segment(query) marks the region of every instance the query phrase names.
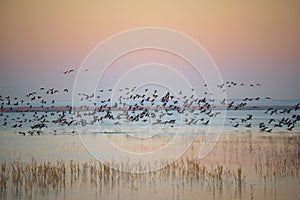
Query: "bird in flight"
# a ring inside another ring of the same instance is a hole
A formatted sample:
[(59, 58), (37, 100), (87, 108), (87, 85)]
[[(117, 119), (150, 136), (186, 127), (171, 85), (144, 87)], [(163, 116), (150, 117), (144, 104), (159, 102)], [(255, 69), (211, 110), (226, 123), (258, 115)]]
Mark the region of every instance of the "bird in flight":
[(90, 68), (86, 68), (86, 69), (81, 70), (85, 72), (86, 72), (90, 70)]
[(75, 72), (75, 70), (73, 69), (69, 69), (71, 70), (67, 70), (62, 73), (66, 75), (69, 74), (73, 72)]

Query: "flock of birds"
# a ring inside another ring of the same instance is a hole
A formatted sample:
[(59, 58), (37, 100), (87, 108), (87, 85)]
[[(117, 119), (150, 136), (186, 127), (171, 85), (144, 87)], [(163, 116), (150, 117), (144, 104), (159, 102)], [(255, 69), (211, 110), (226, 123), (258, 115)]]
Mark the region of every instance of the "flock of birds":
[[(244, 111), (245, 116), (231, 117), (226, 119), (233, 128), (252, 128), (256, 125), (261, 132), (271, 132), (275, 129), (282, 129), (292, 131), (300, 120), (300, 103), (294, 105), (282, 107), (270, 106), (256, 106), (249, 103), (264, 100), (271, 100), (271, 97), (246, 97), (238, 101), (232, 101), (211, 99), (211, 94), (207, 92), (200, 98), (194, 94), (186, 95), (181, 90), (176, 94), (172, 94), (167, 91), (164, 92), (154, 88), (143, 88), (131, 87), (121, 88), (116, 91), (112, 89), (98, 89), (97, 92), (89, 94), (83, 93), (78, 93), (79, 104), (75, 106), (58, 104), (55, 95), (63, 93), (67, 94), (71, 91), (67, 88), (58, 89), (41, 87), (38, 90), (29, 92), (24, 98), (5, 96), (0, 95), (0, 121), (2, 126), (15, 129), (22, 135), (40, 135), (45, 128), (51, 128), (54, 135), (62, 127), (67, 127), (75, 133), (75, 126), (85, 127), (92, 126), (98, 123), (103, 124), (109, 124), (112, 126), (118, 126), (125, 125), (130, 126), (134, 123), (140, 126), (147, 125), (155, 126), (160, 125), (172, 128), (179, 124), (187, 126), (193, 126), (204, 127), (210, 125), (212, 118), (217, 118), (221, 114), (220, 110), (225, 109), (234, 112), (240, 110)], [(261, 87), (260, 83), (254, 84), (239, 84), (232, 81), (228, 81), (216, 86), (216, 87), (224, 91), (228, 88), (233, 87)], [(253, 115), (252, 110), (260, 110), (266, 116), (267, 120), (256, 123)], [(68, 75), (76, 71), (72, 69), (63, 72), (64, 75)], [(110, 98), (113, 91), (118, 97), (114, 99)], [(188, 92), (194, 92), (193, 88)]]

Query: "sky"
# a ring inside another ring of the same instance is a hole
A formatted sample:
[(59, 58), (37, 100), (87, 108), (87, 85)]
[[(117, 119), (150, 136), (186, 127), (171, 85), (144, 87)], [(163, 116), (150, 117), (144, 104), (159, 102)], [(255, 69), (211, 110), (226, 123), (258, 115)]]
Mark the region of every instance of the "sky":
[[(172, 29), (182, 33), (192, 38), (204, 47), (216, 64), (224, 80), (249, 83), (262, 83), (262, 88), (257, 91), (259, 95), (264, 95), (279, 99), (300, 99), (300, 11), (300, 1), (144, 1), (27, 1), (0, 1), (0, 94), (7, 93), (16, 96), (25, 94), (29, 91), (42, 87), (61, 87), (72, 88), (75, 75), (66, 78), (61, 72), (70, 69), (78, 69), (91, 50), (101, 42), (111, 36), (130, 29), (146, 27), (158, 27)], [(252, 96), (252, 92), (238, 89), (230, 94), (232, 97), (242, 95)]]

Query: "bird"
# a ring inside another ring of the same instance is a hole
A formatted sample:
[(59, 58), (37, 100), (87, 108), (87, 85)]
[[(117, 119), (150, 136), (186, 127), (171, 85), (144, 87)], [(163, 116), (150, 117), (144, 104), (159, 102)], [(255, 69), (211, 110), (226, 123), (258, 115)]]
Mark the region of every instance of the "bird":
[(292, 131), (292, 130), (295, 126), (293, 124), (291, 127), (290, 125), (287, 129), (288, 131)]
[(274, 129), (269, 129), (264, 131), (268, 132), (271, 133), (271, 131)]
[(245, 127), (250, 128), (251, 127), (251, 123), (250, 123), (246, 125), (245, 126)]
[(247, 121), (252, 119), (252, 114), (248, 114), (248, 116), (246, 120)]
[(297, 111), (300, 107), (300, 103), (299, 103), (295, 105), (295, 111)]
[(82, 70), (82, 71), (86, 72), (90, 70), (90, 68), (86, 68)]
[(17, 132), (21, 135), (25, 136), (25, 132), (23, 131), (22, 131)]
[(69, 74), (73, 72), (75, 72), (75, 70), (73, 69), (69, 69), (71, 70), (67, 70), (62, 73), (66, 75)]
[[(97, 122), (118, 125), (125, 123), (147, 123), (150, 125), (168, 125), (171, 129), (178, 123), (177, 116), (183, 116), (184, 123), (189, 126), (202, 125), (209, 125), (210, 118), (218, 118), (221, 112), (213, 109), (219, 106), (214, 105), (217, 100), (207, 96), (195, 96), (197, 94), (185, 94), (184, 90), (177, 91), (173, 92), (180, 95), (176, 96), (168, 92), (163, 93), (156, 88), (153, 92), (149, 92), (150, 88), (143, 89), (140, 93), (136, 91), (137, 86), (124, 88), (115, 88), (118, 98), (114, 99), (105, 97), (106, 90), (111, 93), (112, 89), (98, 89), (96, 93), (87, 94), (83, 93), (78, 93), (83, 105), (74, 108), (70, 105), (64, 106), (58, 106), (55, 103), (55, 98), (50, 99), (49, 95), (55, 97), (59, 94), (67, 93), (71, 90), (67, 88), (61, 89), (40, 87), (38, 92), (34, 91), (27, 94), (28, 102), (20, 97), (4, 96), (0, 95), (0, 105), (1, 103), (0, 116), (3, 118), (2, 125), (17, 129), (20, 128), (24, 130), (29, 126), (29, 132), (19, 131), (20, 134), (39, 135), (44, 128), (56, 126), (68, 127), (72, 130), (76, 126), (88, 126), (93, 125)], [(260, 131), (270, 132), (274, 129), (279, 129), (292, 131), (300, 120), (300, 115), (294, 113), (300, 109), (300, 103), (292, 106), (282, 108), (276, 106), (270, 107), (252, 106), (251, 104), (264, 99), (259, 97), (245, 97), (238, 101), (232, 101), (228, 103), (226, 99), (219, 100), (222, 109), (229, 109), (233, 112), (240, 112), (240, 109), (250, 111), (253, 109), (264, 109), (261, 114), (267, 114), (267, 118), (257, 124), (251, 121), (255, 116), (253, 113), (247, 113), (246, 116), (236, 117), (237, 116), (227, 118), (235, 129), (243, 125), (248, 128), (254, 128), (256, 125)], [(232, 81), (227, 81), (223, 83), (216, 86), (221, 88), (245, 86)], [(11, 112), (17, 111), (16, 113), (20, 112), (19, 116), (13, 117), (10, 115), (6, 118), (4, 114), (6, 111)], [(63, 74), (69, 74), (76, 70), (66, 70)], [(285, 117), (277, 120), (277, 117), (283, 115), (284, 113)], [(271, 126), (267, 128), (266, 124), (270, 124), (276, 122)], [(72, 117), (73, 112), (75, 115), (78, 119)], [(244, 111), (238, 114), (243, 116)], [(206, 92), (206, 95), (213, 95), (210, 93)], [(260, 86), (256, 84), (250, 87)], [(100, 97), (98, 92), (103, 93)], [(26, 123), (27, 127), (21, 126)], [(47, 97), (43, 98), (46, 93)], [(274, 113), (275, 117), (271, 118)], [(27, 112), (33, 115), (26, 114)], [(261, 118), (255, 118), (257, 120)]]
[(235, 128), (239, 126), (239, 123), (237, 123), (234, 125), (232, 126), (235, 127)]

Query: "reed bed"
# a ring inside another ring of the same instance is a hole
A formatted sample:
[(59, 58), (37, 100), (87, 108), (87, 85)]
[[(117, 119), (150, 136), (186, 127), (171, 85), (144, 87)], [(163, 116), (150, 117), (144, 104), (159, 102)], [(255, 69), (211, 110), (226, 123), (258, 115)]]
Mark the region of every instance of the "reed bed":
[[(34, 186), (40, 188), (52, 188), (56, 187), (60, 188), (71, 187), (76, 182), (87, 182), (89, 179), (91, 184), (100, 185), (104, 185), (121, 178), (125, 180), (130, 180), (143, 177), (143, 179), (151, 181), (155, 177), (160, 177), (160, 179), (171, 180), (179, 178), (184, 179), (188, 182), (193, 181), (221, 181), (225, 178), (232, 178), (233, 184), (243, 180), (242, 175), (242, 171), (240, 168), (235, 172), (229, 169), (224, 170), (224, 166), (210, 167), (206, 167), (198, 160), (192, 160), (185, 158), (169, 164), (165, 163), (160, 163), (160, 165), (167, 165), (167, 166), (157, 171), (146, 173), (137, 173), (136, 169), (131, 172), (123, 172), (115, 168), (116, 166), (112, 167), (108, 164), (103, 164), (102, 162), (94, 161), (85, 162), (81, 163), (73, 161), (65, 162), (59, 159), (56, 163), (46, 162), (40, 163), (33, 159), (29, 162), (22, 162), (18, 160), (10, 162), (5, 162), (1, 163), (0, 184), (2, 190), (6, 190), (8, 186), (11, 186), (17, 190), (24, 188), (30, 189)], [(121, 162), (120, 166), (124, 168), (125, 164)]]
[[(41, 193), (45, 195), (67, 191), (73, 188), (85, 187), (89, 188), (93, 188), (100, 193), (107, 192), (120, 194), (121, 187), (128, 190), (137, 191), (143, 187), (154, 188), (159, 187), (164, 184), (171, 184), (171, 192), (177, 194), (186, 191), (181, 188), (191, 188), (195, 187), (206, 190), (215, 198), (217, 194), (221, 194), (225, 190), (233, 190), (241, 196), (245, 188), (249, 188), (248, 192), (251, 198), (255, 198), (255, 185), (260, 184), (267, 186), (271, 183), (276, 189), (276, 182), (283, 180), (298, 180), (300, 175), (299, 171), (300, 167), (299, 157), (300, 153), (299, 145), (300, 143), (299, 136), (286, 137), (274, 136), (253, 137), (248, 135), (234, 137), (222, 137), (209, 157), (201, 160), (194, 156), (192, 151), (199, 152), (193, 145), (188, 152), (175, 162), (157, 161), (155, 168), (160, 170), (149, 169), (150, 163), (136, 163), (133, 165), (129, 161), (118, 163), (117, 162), (105, 163), (93, 160), (87, 162), (83, 162), (58, 160), (54, 162), (47, 161), (41, 162), (33, 159), (29, 161), (14, 160), (1, 162), (0, 183), (1, 199), (6, 199), (6, 196), (11, 193), (16, 197), (20, 194), (24, 195), (29, 198), (37, 196)], [(217, 157), (219, 152), (223, 152), (220, 157)], [(138, 173), (141, 171), (150, 171), (146, 173)]]
[[(150, 186), (154, 186), (158, 182), (164, 182), (177, 183), (178, 185), (188, 187), (194, 185), (205, 186), (212, 189), (213, 193), (217, 191), (222, 191), (224, 186), (237, 189), (239, 192), (245, 186), (247, 177), (243, 174), (243, 170), (240, 166), (236, 169), (229, 169), (228, 167), (220, 165), (212, 166), (206, 166), (199, 160), (185, 157), (172, 163), (159, 163), (167, 166), (159, 170), (147, 173), (136, 173), (134, 169), (130, 172), (123, 172), (109, 165), (96, 161), (92, 161), (81, 163), (73, 161), (66, 162), (59, 160), (53, 163), (47, 161), (40, 163), (35, 160), (28, 162), (22, 162), (18, 160), (10, 162), (5, 162), (1, 163), (0, 183), (1, 193), (2, 196), (9, 192), (13, 192), (17, 194), (21, 192), (28, 197), (32, 197), (33, 193), (37, 191), (41, 191), (47, 195), (51, 190), (57, 192), (71, 188), (75, 185), (82, 184), (99, 188), (97, 189), (107, 188), (112, 191), (114, 187), (120, 187), (120, 184), (126, 184), (129, 189), (138, 190), (141, 183), (146, 183)], [(254, 166), (257, 175), (265, 181), (269, 179), (276, 181), (277, 178), (299, 177), (299, 168), (287, 166), (288, 162), (284, 159), (279, 161), (273, 162), (268, 161), (267, 164), (257, 163)], [(121, 168), (119, 169), (129, 168), (128, 163), (121, 163), (117, 165)]]

